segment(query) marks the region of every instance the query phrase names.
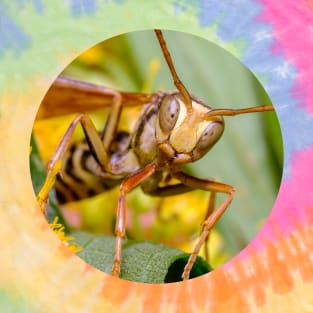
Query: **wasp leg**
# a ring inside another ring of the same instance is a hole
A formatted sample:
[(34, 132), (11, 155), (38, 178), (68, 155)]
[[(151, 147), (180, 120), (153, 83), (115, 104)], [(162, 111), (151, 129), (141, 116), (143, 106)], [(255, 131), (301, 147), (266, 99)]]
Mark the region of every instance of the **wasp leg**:
[[(206, 214), (204, 221), (205, 220), (207, 220), (212, 213), (215, 207), (216, 194), (215, 192), (211, 192), (209, 200), (208, 208)], [(210, 231), (204, 241), (204, 254), (205, 258), (208, 263), (210, 262), (210, 254), (209, 247), (210, 235)], [(203, 227), (204, 229), (205, 225), (203, 225), (201, 233), (203, 232)]]
[(122, 106), (122, 101), (121, 94), (117, 91), (109, 89), (108, 88), (108, 93), (110, 93), (114, 97), (113, 99), (112, 108), (109, 114), (107, 119), (103, 130), (101, 135), (104, 148), (108, 153), (109, 151), (112, 143), (116, 135), (118, 125), (120, 118)]
[(46, 205), (50, 189), (53, 187), (57, 173), (61, 170), (62, 161), (70, 143), (71, 138), (77, 124), (80, 123), (83, 129), (86, 138), (90, 148), (95, 158), (102, 168), (108, 170), (109, 156), (103, 145), (102, 141), (95, 127), (89, 117), (85, 114), (81, 114), (76, 117), (72, 122), (65, 133), (56, 150), (54, 154), (48, 164), (47, 169), (47, 175), (43, 186), (37, 196), (37, 199), (39, 206), (44, 214), (46, 210)]
[(201, 248), (205, 241), (208, 235), (217, 222), (219, 220), (230, 204), (234, 196), (235, 190), (232, 186), (210, 180), (205, 180), (193, 177), (181, 172), (178, 172), (173, 174), (174, 177), (178, 179), (184, 184), (191, 187), (208, 191), (216, 193), (222, 193), (227, 194), (226, 199), (206, 218), (203, 224), (203, 228), (198, 241), (192, 253), (189, 258), (182, 275), (183, 280), (187, 280), (189, 278), (190, 272), (193, 266)]
[(186, 193), (195, 189), (194, 187), (188, 186), (182, 183), (177, 183), (179, 184), (174, 184), (162, 187), (158, 187), (151, 189), (145, 189), (143, 185), (143, 191), (147, 194), (151, 196), (164, 197), (173, 196)]
[(121, 268), (122, 258), (122, 241), (125, 236), (126, 216), (126, 194), (129, 192), (144, 180), (148, 177), (154, 173), (157, 167), (156, 164), (153, 163), (148, 165), (144, 168), (138, 171), (134, 174), (125, 178), (122, 182), (120, 186), (120, 192), (116, 217), (116, 227), (115, 225), (116, 242), (114, 258), (114, 261), (112, 269), (112, 276), (119, 276)]

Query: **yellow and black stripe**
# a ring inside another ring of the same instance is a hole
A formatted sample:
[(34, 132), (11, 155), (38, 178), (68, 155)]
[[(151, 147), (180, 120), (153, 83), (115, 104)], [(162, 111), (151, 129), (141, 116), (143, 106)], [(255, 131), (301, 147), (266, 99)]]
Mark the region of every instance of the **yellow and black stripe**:
[[(78, 142), (71, 145), (64, 158), (61, 172), (56, 176), (55, 188), (57, 199), (60, 204), (85, 199), (99, 194), (114, 187), (120, 183), (120, 179), (105, 177), (107, 178), (100, 177), (98, 173), (100, 166), (89, 146), (85, 139), (84, 141)], [(128, 133), (124, 132), (117, 133), (116, 139), (113, 144), (110, 153), (115, 153), (125, 148), (125, 138), (128, 138)]]

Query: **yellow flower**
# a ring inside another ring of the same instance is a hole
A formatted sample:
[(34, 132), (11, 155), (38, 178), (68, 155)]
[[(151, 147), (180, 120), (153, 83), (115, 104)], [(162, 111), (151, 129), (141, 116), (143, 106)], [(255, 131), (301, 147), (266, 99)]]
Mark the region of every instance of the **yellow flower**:
[(75, 242), (68, 242), (76, 239), (74, 237), (66, 236), (64, 230), (64, 226), (60, 223), (58, 221), (58, 217), (56, 216), (53, 221), (50, 225), (52, 230), (56, 233), (58, 237), (69, 249), (75, 253), (76, 253), (82, 250), (82, 247), (78, 246), (77, 246)]

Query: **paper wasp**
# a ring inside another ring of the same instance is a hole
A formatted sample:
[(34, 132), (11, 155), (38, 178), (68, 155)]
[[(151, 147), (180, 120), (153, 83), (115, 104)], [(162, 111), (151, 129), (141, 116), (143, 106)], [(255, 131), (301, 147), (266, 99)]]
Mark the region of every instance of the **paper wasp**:
[[(57, 102), (61, 111), (63, 103), (71, 103), (75, 111), (84, 110), (84, 103), (89, 103), (90, 109), (111, 105), (111, 110), (102, 132), (99, 134), (88, 116), (83, 113), (77, 116), (69, 126), (48, 165), (47, 177), (37, 199), (44, 214), (49, 191), (54, 185), (60, 201), (68, 201), (91, 196), (119, 185), (120, 194), (117, 206), (115, 234), (116, 232), (116, 246), (112, 275), (119, 276), (122, 258), (122, 240), (125, 236), (126, 212), (126, 195), (139, 184), (144, 192), (150, 195), (164, 197), (183, 193), (196, 189), (201, 189), (214, 194), (219, 193), (225, 194), (226, 198), (213, 210), (213, 197), (210, 197), (207, 216), (204, 222), (201, 234), (182, 275), (182, 279), (187, 279), (201, 247), (206, 241), (210, 232), (232, 201), (235, 191), (234, 187), (212, 180), (200, 179), (182, 172), (182, 166), (200, 159), (207, 153), (222, 136), (224, 129), (224, 116), (231, 116), (248, 113), (274, 111), (273, 105), (269, 105), (242, 109), (213, 109), (196, 97), (191, 95), (177, 74), (171, 57), (161, 31), (154, 30), (177, 90), (168, 92), (159, 92), (148, 94), (119, 92), (113, 89), (64, 78), (58, 78), (45, 97), (45, 108), (49, 111)], [(119, 120), (123, 107), (142, 105), (142, 110), (132, 133), (118, 132)], [(70, 141), (75, 128), (80, 122), (87, 141), (71, 145)], [(168, 184), (169, 177), (174, 178), (179, 182), (175, 184)], [(69, 184), (68, 175), (77, 183)], [(74, 166), (74, 159), (80, 163), (80, 168)], [(65, 157), (67, 150), (70, 149), (69, 157)], [(81, 182), (85, 187), (81, 189)]]

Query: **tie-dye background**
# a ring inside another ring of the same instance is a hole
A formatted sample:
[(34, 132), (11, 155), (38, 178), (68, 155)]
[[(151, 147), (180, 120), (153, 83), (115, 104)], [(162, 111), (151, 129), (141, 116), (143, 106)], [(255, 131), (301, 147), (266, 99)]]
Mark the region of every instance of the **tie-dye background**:
[[(1, 312), (104, 312), (313, 312), (313, 181), (311, 170), (313, 163), (313, 58), (313, 2), (309, 0), (276, 0), (195, 1), (180, 0), (152, 2), (148, 1), (73, 0), (69, 1), (4, 1), (0, 2), (0, 162), (1, 166), (0, 177), (0, 298)], [(284, 172), (280, 192), (270, 217), (252, 243), (229, 263), (208, 275), (183, 283), (163, 285), (147, 285), (127, 282), (110, 277), (88, 266), (60, 245), (37, 210), (28, 167), (29, 142), (32, 125), (40, 102), (48, 87), (65, 65), (84, 50), (102, 40), (124, 32), (152, 28), (161, 28), (189, 32), (210, 40), (231, 51), (258, 77), (275, 105), (282, 129), (284, 144)]]

